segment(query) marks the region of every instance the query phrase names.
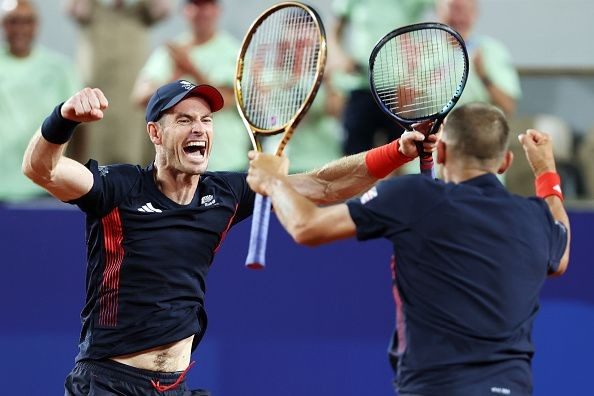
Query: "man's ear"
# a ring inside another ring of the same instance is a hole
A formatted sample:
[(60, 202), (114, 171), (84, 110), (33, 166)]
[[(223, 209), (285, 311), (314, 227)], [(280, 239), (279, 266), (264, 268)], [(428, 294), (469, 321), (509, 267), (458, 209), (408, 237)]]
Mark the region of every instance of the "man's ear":
[(497, 173), (499, 174), (503, 174), (511, 165), (513, 161), (513, 153), (509, 150), (507, 151), (506, 151), (505, 155), (498, 169)]
[(437, 163), (440, 164), (445, 164), (446, 158), (446, 144), (443, 140), (439, 139), (437, 143)]
[(156, 145), (160, 145), (162, 140), (161, 138), (162, 136), (162, 130), (159, 125), (155, 122), (149, 122), (147, 125), (147, 132), (152, 143)]

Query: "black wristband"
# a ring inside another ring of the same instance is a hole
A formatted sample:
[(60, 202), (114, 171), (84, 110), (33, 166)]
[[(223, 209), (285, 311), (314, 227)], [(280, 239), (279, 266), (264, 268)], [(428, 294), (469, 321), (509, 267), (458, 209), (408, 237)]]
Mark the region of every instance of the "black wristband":
[(44, 121), (41, 128), (41, 134), (48, 142), (56, 144), (64, 144), (70, 139), (75, 129), (79, 122), (74, 121), (63, 118), (61, 114), (61, 108), (64, 103), (62, 103), (55, 107), (53, 111)]

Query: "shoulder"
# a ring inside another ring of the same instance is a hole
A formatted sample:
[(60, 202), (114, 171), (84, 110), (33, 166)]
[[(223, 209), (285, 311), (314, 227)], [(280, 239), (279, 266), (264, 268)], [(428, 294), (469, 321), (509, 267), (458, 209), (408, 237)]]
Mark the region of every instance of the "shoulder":
[(149, 172), (148, 168), (143, 170), (139, 165), (123, 164), (100, 165), (94, 160), (90, 160), (86, 165), (89, 170), (93, 173), (95, 180), (95, 184), (101, 183), (105, 186), (113, 185), (117, 185), (121, 188), (125, 188), (126, 185), (133, 186), (142, 177), (143, 173)]
[(201, 182), (208, 183), (222, 183), (228, 186), (233, 190), (240, 188), (244, 188), (247, 184), (246, 178), (248, 174), (240, 172), (220, 171), (207, 171), (202, 175)]
[(426, 207), (432, 206), (436, 201), (436, 197), (444, 198), (444, 190), (448, 188), (448, 185), (439, 180), (429, 178), (419, 174), (415, 174), (396, 177), (381, 181), (366, 193), (359, 199), (353, 199), (351, 202), (355, 201), (362, 205), (366, 205), (370, 201), (375, 201), (372, 206), (381, 205), (392, 203), (397, 203), (399, 207), (403, 208)]
[(385, 191), (397, 193), (401, 191), (405, 191), (416, 194), (423, 192), (441, 192), (448, 186), (442, 181), (438, 179), (434, 179), (418, 174), (411, 174), (408, 175), (396, 177), (382, 181), (378, 185), (378, 187)]

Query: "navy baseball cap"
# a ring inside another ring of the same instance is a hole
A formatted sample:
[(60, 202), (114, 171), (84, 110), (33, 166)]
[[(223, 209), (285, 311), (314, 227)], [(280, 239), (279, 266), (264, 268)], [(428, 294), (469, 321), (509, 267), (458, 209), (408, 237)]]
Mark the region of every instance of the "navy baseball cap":
[(199, 96), (206, 100), (209, 104), (212, 112), (215, 112), (224, 107), (224, 101), (220, 92), (212, 86), (204, 84), (197, 85), (185, 80), (178, 80), (159, 87), (149, 101), (146, 110), (145, 118), (147, 122), (154, 122), (158, 120), (163, 112), (173, 107), (184, 99), (189, 96)]

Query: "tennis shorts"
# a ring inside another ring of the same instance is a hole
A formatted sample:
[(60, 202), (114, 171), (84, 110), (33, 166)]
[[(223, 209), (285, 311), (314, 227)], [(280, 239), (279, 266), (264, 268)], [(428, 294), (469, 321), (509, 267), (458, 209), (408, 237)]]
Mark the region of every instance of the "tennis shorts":
[(166, 373), (139, 369), (110, 360), (87, 360), (79, 361), (67, 377), (65, 383), (65, 396), (108, 396), (115, 395), (138, 396), (210, 396), (210, 392), (203, 390), (189, 390), (184, 377), (175, 387), (166, 391), (159, 391), (153, 386), (151, 381), (162, 386), (174, 384), (178, 381), (183, 372)]

